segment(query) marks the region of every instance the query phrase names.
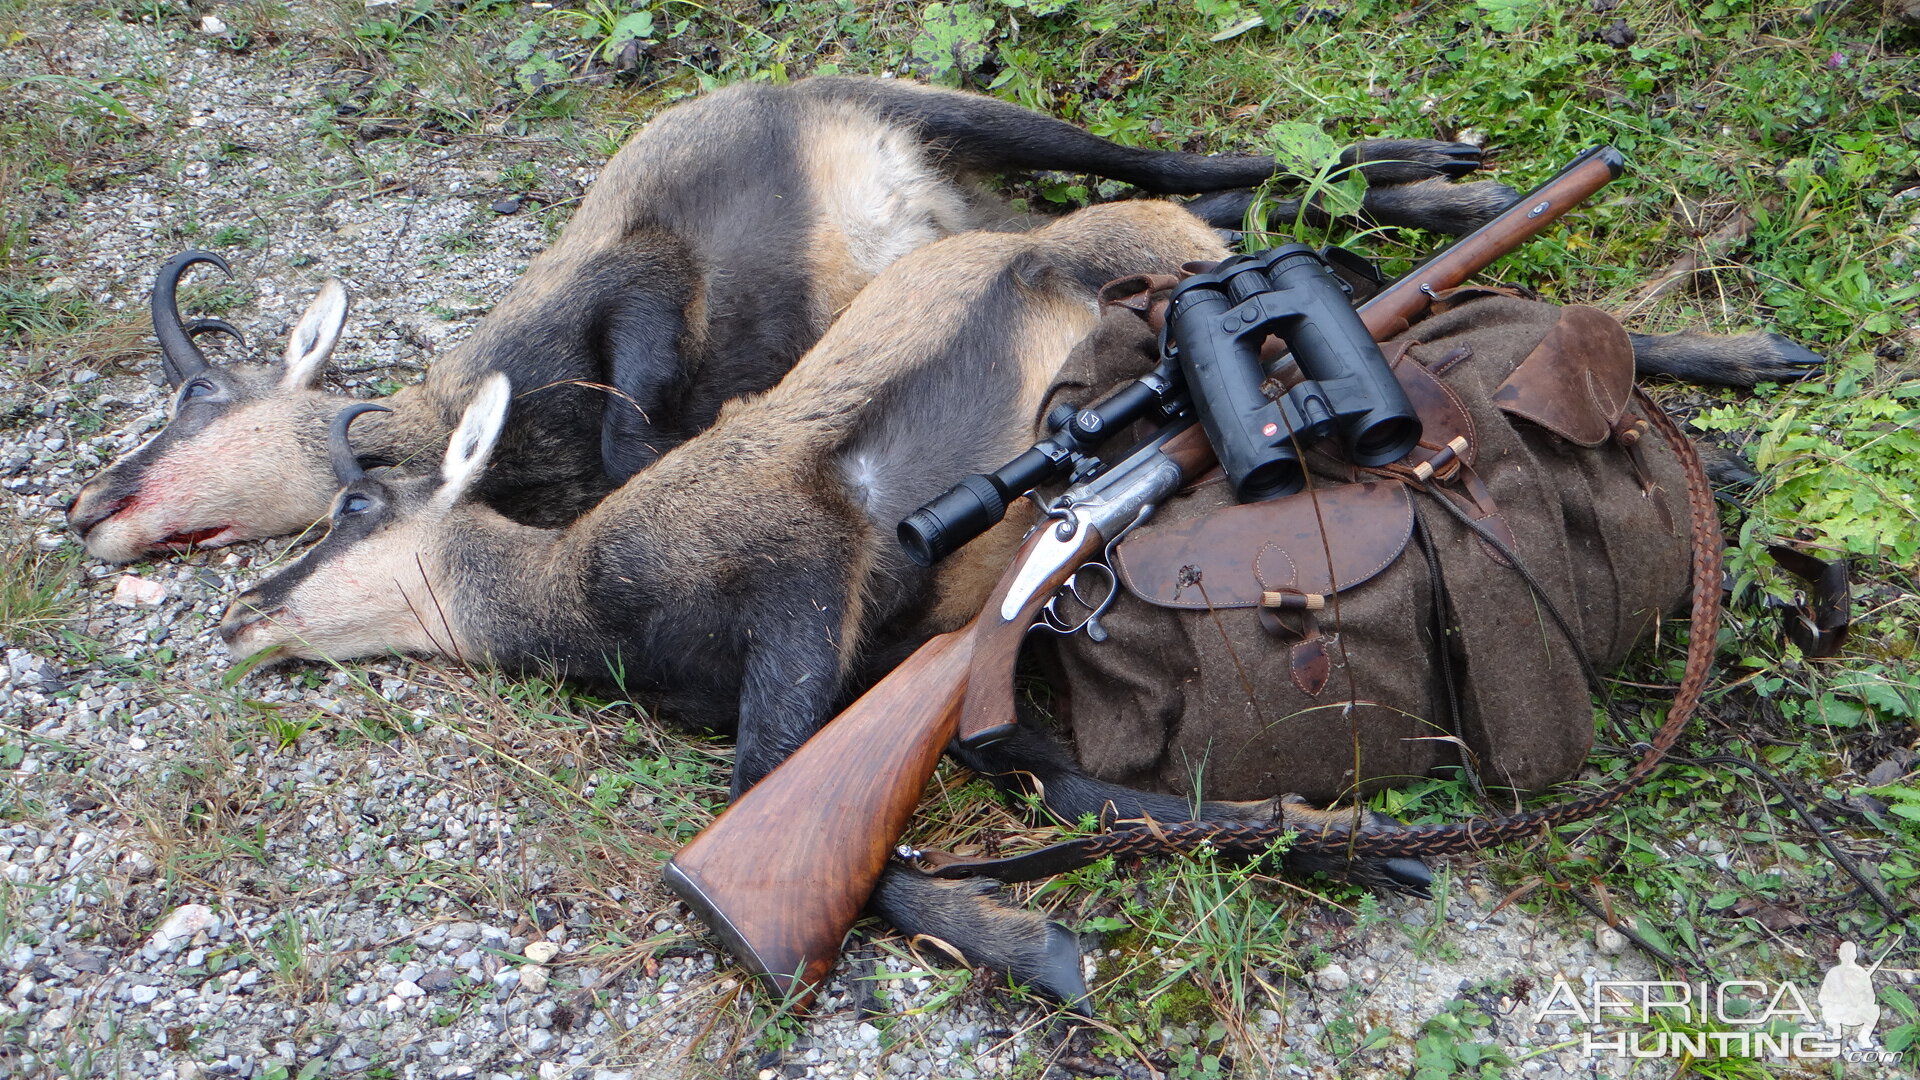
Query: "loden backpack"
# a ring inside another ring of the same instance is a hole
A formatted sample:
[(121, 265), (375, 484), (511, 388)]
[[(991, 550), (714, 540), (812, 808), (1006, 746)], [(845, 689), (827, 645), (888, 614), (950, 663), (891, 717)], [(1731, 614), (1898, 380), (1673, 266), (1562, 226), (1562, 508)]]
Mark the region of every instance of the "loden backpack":
[[(1490, 791), (1533, 792), (1577, 774), (1594, 741), (1593, 680), (1688, 600), (1693, 568), (1688, 478), (1651, 400), (1635, 392), (1633, 350), (1626, 330), (1598, 309), (1543, 303), (1506, 288), (1467, 287), (1439, 295), (1427, 316), (1381, 348), (1420, 415), (1425, 435), (1409, 457), (1383, 469), (1360, 469), (1319, 450), (1309, 452), (1309, 489), (1269, 501), (1236, 505), (1218, 471), (1184, 491), (1109, 548), (1116, 595), (1092, 633), (1050, 638), (1039, 651), (1056, 693), (1055, 710), (1088, 773), (1115, 783), (1234, 801), (1294, 793), (1325, 803), (1457, 768)], [(1090, 401), (1103, 387), (1152, 365), (1168, 280), (1130, 279), (1110, 285), (1104, 322), (1063, 370), (1045, 407)]]

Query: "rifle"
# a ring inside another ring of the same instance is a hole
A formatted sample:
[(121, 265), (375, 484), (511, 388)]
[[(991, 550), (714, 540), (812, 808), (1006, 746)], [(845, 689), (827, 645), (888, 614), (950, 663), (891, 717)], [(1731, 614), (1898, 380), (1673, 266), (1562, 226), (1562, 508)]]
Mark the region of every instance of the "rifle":
[[(1019, 648), (1036, 618), (1083, 564), (1099, 561), (1108, 543), (1216, 463), (1204, 431), (1188, 410), (1117, 462), (1069, 489), (1028, 536), (978, 615), (964, 627), (932, 638), (735, 803), (665, 866), (664, 880), (715, 932), (734, 955), (788, 1000), (803, 1005), (824, 976), (880, 876), (945, 748), (956, 738), (969, 747), (990, 744), (1013, 730), (1013, 670)], [(1706, 595), (1698, 583), (1718, 564), (1717, 517), (1695, 492), (1696, 621), (1686, 679), (1652, 750), (1616, 791), (1502, 820), (1354, 832), (1323, 827), (1300, 832), (1294, 848), (1365, 854), (1429, 854), (1473, 849), (1597, 812), (1649, 774), (1677, 735), (1704, 682), (1714, 633), (1700, 633), (1700, 618), (1717, 619), (1719, 572), (1714, 568)], [(1416, 268), (1363, 305), (1358, 312), (1376, 342), (1399, 334), (1441, 291), (1454, 288), (1556, 220), (1622, 172), (1624, 162), (1613, 148), (1597, 146), (1499, 216)], [(1178, 834), (1194, 841), (1224, 836), (1220, 822), (1152, 823), (1155, 837)], [(1004, 511), (1004, 499), (985, 491), (986, 508), (984, 530)], [(1240, 824), (1229, 831), (1268, 830), (1250, 850), (1265, 850), (1279, 827)], [(1091, 839), (1124, 851), (1127, 831), (1117, 830)], [(1692, 453), (1670, 428), (1684, 462)]]

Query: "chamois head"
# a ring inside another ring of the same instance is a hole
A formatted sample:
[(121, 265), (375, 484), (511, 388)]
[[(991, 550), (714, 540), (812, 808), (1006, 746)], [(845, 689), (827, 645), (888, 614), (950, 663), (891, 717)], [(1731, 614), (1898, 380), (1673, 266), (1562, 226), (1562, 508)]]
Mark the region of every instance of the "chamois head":
[(399, 652), (461, 655), (463, 648), (453, 584), (443, 572), (443, 552), (463, 534), (462, 503), (488, 462), (506, 418), (510, 396), (508, 377), (497, 373), (485, 380), (451, 439), (438, 475), (397, 478), (371, 475), (359, 463), (348, 441), (348, 428), (356, 416), (382, 407), (362, 402), (341, 410), (330, 428), (328, 455), (340, 487), (332, 505), (329, 532), (296, 563), (240, 596), (228, 609), (218, 630), (231, 651), (240, 659), (277, 645), (298, 657), (342, 659)]
[(291, 334), (283, 362), (261, 371), (215, 366), (195, 346), (194, 336), (211, 331), (241, 337), (236, 329), (218, 319), (181, 320), (174, 295), (181, 276), (196, 263), (210, 263), (231, 274), (225, 260), (210, 252), (188, 251), (164, 265), (152, 290), (151, 310), (165, 377), (174, 394), (171, 418), (158, 435), (87, 482), (68, 509), (68, 521), (94, 557), (123, 563), (153, 552), (186, 550), (297, 532), (324, 515), (333, 485), (315, 438), (341, 399), (313, 388), (339, 336), (349, 308), (348, 292), (339, 280), (329, 278)]

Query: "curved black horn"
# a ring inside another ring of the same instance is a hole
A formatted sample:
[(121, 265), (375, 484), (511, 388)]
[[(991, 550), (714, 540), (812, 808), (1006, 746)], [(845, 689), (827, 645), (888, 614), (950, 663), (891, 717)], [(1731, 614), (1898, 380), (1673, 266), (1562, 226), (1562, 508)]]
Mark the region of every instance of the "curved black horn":
[(388, 408), (377, 404), (361, 402), (347, 406), (336, 415), (329, 430), (328, 443), (329, 457), (337, 479), (343, 486), (356, 482), (366, 475), (351, 447), (348, 436), (348, 429), (355, 418), (368, 412), (391, 412)]
[(203, 251), (188, 251), (175, 256), (161, 268), (154, 283), (150, 304), (155, 335), (161, 347), (163, 373), (170, 387), (176, 388), (211, 365), (193, 342), (191, 333), (182, 322), (177, 305), (175, 293), (180, 280), (188, 269), (196, 263), (209, 263), (217, 266), (231, 278), (232, 272), (226, 261), (219, 255)]
[(184, 324), (184, 330), (189, 337), (196, 337), (203, 333), (218, 333), (228, 336), (242, 347), (246, 348), (246, 341), (242, 332), (231, 324), (219, 318), (201, 317), (189, 321)]

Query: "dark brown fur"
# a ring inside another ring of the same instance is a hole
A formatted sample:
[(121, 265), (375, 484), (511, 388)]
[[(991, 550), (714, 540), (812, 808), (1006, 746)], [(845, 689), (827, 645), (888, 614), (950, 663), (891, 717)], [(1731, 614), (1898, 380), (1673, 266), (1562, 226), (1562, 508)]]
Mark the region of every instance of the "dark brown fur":
[[(415, 554), (449, 626), (426, 626), (469, 655), (505, 665), (555, 664), (573, 677), (603, 680), (616, 665), (627, 679), (681, 699), (683, 711), (714, 713), (714, 703), (738, 699), (739, 789), (765, 773), (832, 712), (871, 627), (974, 609), (997, 570), (990, 555), (959, 560), (936, 578), (906, 561), (894, 539), (894, 524), (956, 476), (991, 468), (1032, 440), (1037, 404), (1064, 358), (1095, 323), (1094, 290), (1129, 267), (1162, 268), (1220, 254), (1213, 234), (1188, 214), (1158, 203), (1095, 207), (1028, 235), (978, 234), (952, 238), (901, 261), (855, 301), (848, 314), (775, 391), (729, 405), (712, 428), (665, 455), (565, 531), (520, 527), (469, 498), (444, 509), (434, 504), (436, 482), (359, 481), (392, 518), (366, 534), (345, 519), (300, 565), (242, 598), (234, 612), (287, 610), (309, 620), (338, 605), (339, 577), (416, 579)], [(403, 640), (413, 615), (391, 603), (362, 609), (351, 628), (305, 624), (280, 633), (298, 651), (338, 658), (386, 651)], [(270, 620), (245, 624), (255, 648), (271, 643)], [(964, 600), (941, 609), (934, 603), (941, 587)], [(949, 628), (923, 622), (915, 633)]]
[[(508, 374), (519, 396), (480, 495), (514, 519), (547, 526), (567, 522), (627, 477), (710, 423), (725, 400), (771, 387), (873, 274), (909, 249), (962, 230), (1009, 225), (1009, 209), (967, 182), (972, 174), (1009, 169), (1062, 169), (1114, 177), (1156, 192), (1220, 190), (1259, 184), (1275, 171), (1271, 158), (1213, 157), (1120, 147), (1059, 121), (990, 98), (878, 79), (816, 78), (781, 87), (756, 83), (728, 88), (665, 111), (611, 159), (568, 227), (465, 342), (431, 368), (424, 382), (390, 397), (391, 414), (363, 419), (356, 428), (359, 451), (368, 461), (418, 472), (431, 462), (480, 382), (495, 371)], [(213, 437), (174, 427), (83, 486), (68, 515), (95, 555), (120, 562), (182, 543), (221, 543), (298, 531), (325, 514), (331, 491), (313, 451), (341, 399), (315, 389), (218, 367), (205, 376), (223, 392)], [(1417, 183), (1471, 171), (1479, 159), (1470, 146), (1405, 140), (1366, 145), (1367, 172), (1383, 185), (1369, 203), (1373, 216), (1460, 231), (1472, 227), (1512, 196), (1501, 184)], [(1412, 182), (1412, 197), (1390, 185)]]
[[(1128, 270), (1170, 271), (1185, 261), (1221, 256), (1215, 234), (1182, 209), (1140, 201), (1091, 208), (1027, 235), (977, 233), (941, 241), (892, 265), (776, 389), (726, 406), (712, 428), (666, 454), (566, 530), (541, 530), (515, 524), (471, 498), (470, 483), (489, 451), (486, 422), (462, 423), (449, 450), (444, 480), (357, 478), (340, 493), (331, 532), (298, 564), (238, 599), (220, 630), (240, 655), (279, 644), (300, 655), (345, 658), (394, 650), (450, 652), (511, 667), (556, 666), (570, 676), (656, 691), (686, 713), (737, 732), (736, 794), (789, 754), (854, 690), (855, 661), (885, 625), (911, 637), (949, 628), (978, 608), (1022, 522), (1015, 519), (935, 577), (905, 560), (893, 537), (895, 522), (958, 475), (994, 467), (1033, 439), (1039, 403), (1066, 357), (1094, 325), (1097, 287)], [(1027, 934), (1003, 934), (1010, 915), (985, 907), (974, 924), (999, 928), (961, 947), (978, 961), (1038, 978), (1061, 970), (1071, 939), (1026, 916)], [(975, 890), (927, 892), (925, 918), (894, 912), (904, 929), (953, 936), (952, 905)], [(1072, 998), (1074, 987), (1049, 983), (1051, 991)], [(918, 895), (909, 880), (890, 895)]]

